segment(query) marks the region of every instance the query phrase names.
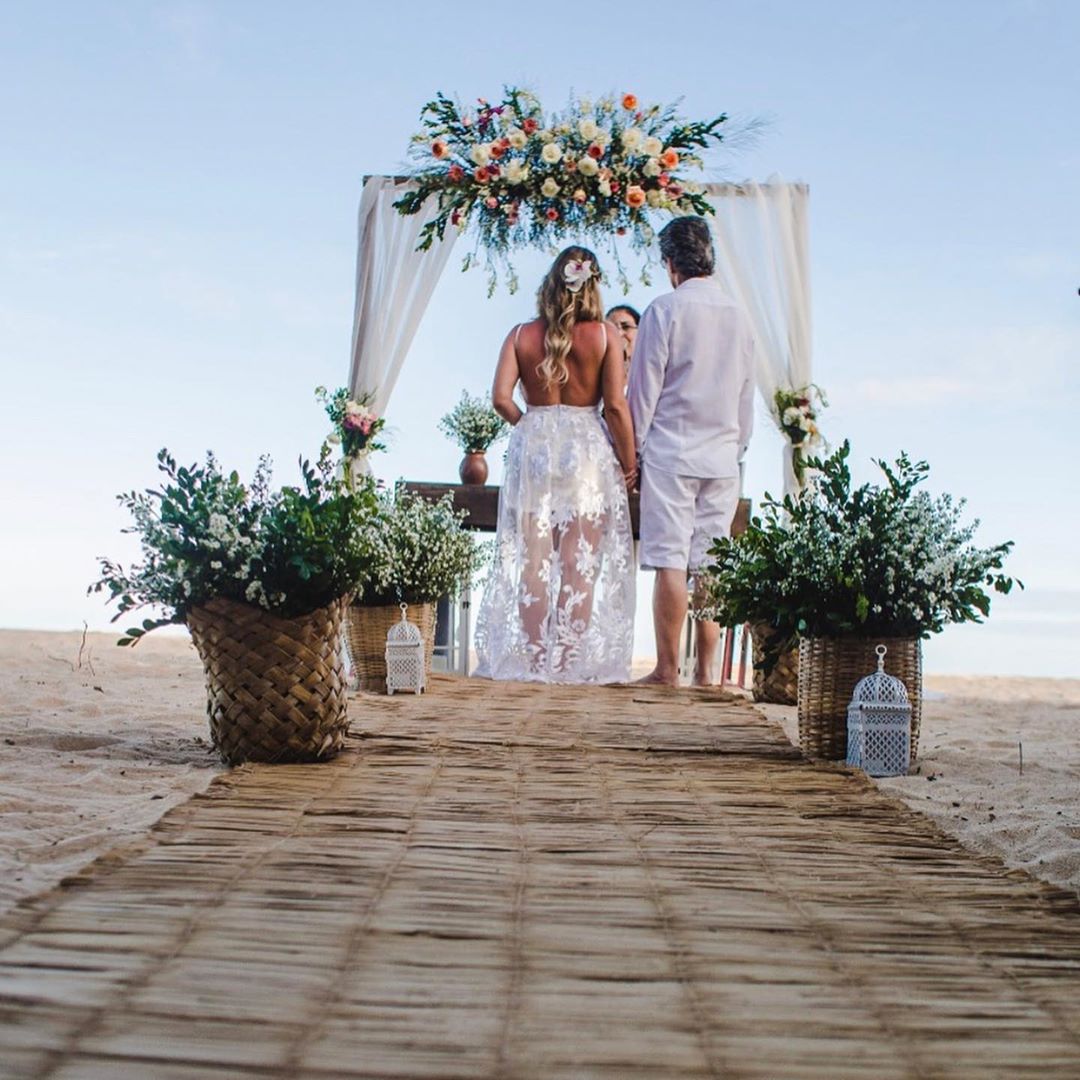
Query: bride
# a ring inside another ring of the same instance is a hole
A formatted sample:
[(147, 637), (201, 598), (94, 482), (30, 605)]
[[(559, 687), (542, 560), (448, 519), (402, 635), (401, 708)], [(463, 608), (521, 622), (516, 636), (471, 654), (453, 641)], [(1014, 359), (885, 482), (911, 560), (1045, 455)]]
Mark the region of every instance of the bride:
[[(559, 254), (538, 290), (539, 318), (511, 329), (502, 347), (493, 385), (493, 406), (513, 427), (500, 497), (494, 557), (477, 622), (478, 675), (493, 678), (565, 683), (626, 682), (630, 670), (636, 585), (627, 490), (636, 481), (636, 460), (631, 420), (624, 392), (623, 346), (616, 331), (603, 321), (597, 260), (589, 250), (573, 245)], [(520, 382), (527, 410), (523, 413), (512, 398)], [(600, 417), (601, 400), (610, 441)]]

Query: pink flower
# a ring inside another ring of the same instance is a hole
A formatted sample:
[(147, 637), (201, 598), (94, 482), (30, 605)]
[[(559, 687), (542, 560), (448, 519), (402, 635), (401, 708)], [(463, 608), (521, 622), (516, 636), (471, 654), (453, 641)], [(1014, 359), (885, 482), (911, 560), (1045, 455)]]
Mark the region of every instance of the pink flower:
[(495, 210), (498, 206), (498, 199), (494, 196), (488, 196), (485, 200), (485, 205), (488, 209)]

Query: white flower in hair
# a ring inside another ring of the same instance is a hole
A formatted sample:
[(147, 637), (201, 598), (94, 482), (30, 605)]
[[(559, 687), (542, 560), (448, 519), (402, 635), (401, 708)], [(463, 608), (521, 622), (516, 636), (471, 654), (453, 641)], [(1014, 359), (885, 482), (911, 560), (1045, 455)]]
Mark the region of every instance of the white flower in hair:
[(568, 292), (577, 293), (593, 277), (593, 265), (591, 259), (571, 260), (564, 266), (563, 275)]

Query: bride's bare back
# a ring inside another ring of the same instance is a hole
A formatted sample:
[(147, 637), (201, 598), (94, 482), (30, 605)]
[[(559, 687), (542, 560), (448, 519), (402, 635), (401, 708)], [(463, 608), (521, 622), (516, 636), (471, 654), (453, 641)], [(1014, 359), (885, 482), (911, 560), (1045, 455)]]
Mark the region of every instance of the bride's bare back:
[(603, 400), (606, 418), (620, 466), (629, 484), (636, 475), (636, 461), (631, 420), (625, 394), (623, 357), (618, 335), (613, 328), (600, 321), (581, 321), (573, 327), (571, 352), (567, 358), (568, 380), (564, 383), (546, 383), (539, 369), (544, 357), (544, 337), (546, 325), (543, 319), (537, 319), (513, 329), (505, 340), (500, 354), (493, 387), (492, 400), (495, 410), (514, 426), (521, 418), (521, 412), (513, 399), (515, 387), (521, 383), (527, 405), (534, 407), (557, 405), (595, 407)]
[(544, 336), (546, 327), (543, 319), (537, 319), (518, 327), (514, 334), (514, 345), (518, 363), (518, 372), (526, 403), (535, 406), (553, 405), (594, 406), (599, 403), (603, 395), (602, 377), (607, 348), (607, 333), (603, 323), (594, 321), (576, 323), (572, 331), (572, 344), (567, 363), (569, 377), (567, 383), (546, 385), (539, 368), (544, 358)]

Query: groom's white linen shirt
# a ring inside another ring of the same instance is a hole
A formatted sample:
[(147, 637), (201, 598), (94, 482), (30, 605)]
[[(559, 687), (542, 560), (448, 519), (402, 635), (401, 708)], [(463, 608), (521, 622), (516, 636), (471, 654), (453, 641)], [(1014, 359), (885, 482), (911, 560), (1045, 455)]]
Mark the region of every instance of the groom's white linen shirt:
[(638, 453), (643, 464), (669, 473), (695, 477), (730, 477), (739, 475), (739, 464), (749, 444), (753, 423), (753, 339), (747, 316), (714, 279), (695, 277), (682, 282), (675, 290), (652, 301), (641, 318), (632, 359), (628, 394)]

